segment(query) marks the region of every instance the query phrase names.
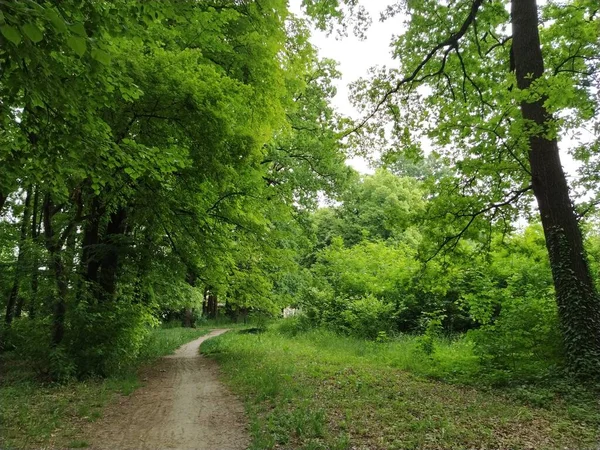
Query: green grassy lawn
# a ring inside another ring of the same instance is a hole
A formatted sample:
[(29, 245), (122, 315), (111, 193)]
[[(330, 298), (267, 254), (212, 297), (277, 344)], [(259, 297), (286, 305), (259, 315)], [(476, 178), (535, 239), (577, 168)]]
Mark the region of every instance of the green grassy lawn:
[[(107, 379), (76, 381), (64, 384), (45, 384), (39, 382), (25, 364), (19, 362), (14, 354), (6, 353), (0, 356), (0, 449), (37, 449), (47, 447), (83, 447), (87, 445), (79, 436), (82, 423), (97, 420), (102, 414), (103, 407), (118, 394), (127, 395), (134, 391), (141, 383), (134, 368), (127, 373)], [(170, 328), (153, 330), (147, 338), (138, 359), (140, 365), (147, 364), (164, 355), (170, 354), (181, 345), (207, 333), (209, 328), (196, 329)]]
[(254, 449), (288, 448), (301, 449), (456, 449), (478, 448), (517, 449), (521, 448), (550, 449), (596, 448), (600, 418), (594, 393), (576, 390), (580, 395), (564, 396), (553, 390), (528, 386), (515, 386), (501, 390), (490, 387), (484, 376), (478, 377), (478, 363), (466, 343), (441, 343), (431, 358), (417, 351), (418, 341), (412, 337), (384, 344), (340, 337), (320, 330), (292, 337), (279, 331), (273, 326), (268, 332), (261, 334), (229, 333), (204, 343), (201, 350), (221, 362), (225, 378), (233, 390), (244, 398), (249, 416)]

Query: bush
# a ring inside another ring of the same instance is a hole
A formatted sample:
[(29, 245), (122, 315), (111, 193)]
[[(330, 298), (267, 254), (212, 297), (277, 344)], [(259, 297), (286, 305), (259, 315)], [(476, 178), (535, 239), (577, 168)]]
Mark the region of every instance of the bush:
[(483, 364), (493, 368), (515, 372), (530, 372), (537, 375), (540, 371), (541, 366), (548, 367), (553, 364), (559, 364), (562, 359), (562, 340), (559, 331), (556, 304), (550, 296), (542, 299), (518, 298), (513, 298), (503, 304), (499, 315), (493, 323), (484, 326), (477, 330), (471, 330), (468, 334), (469, 339), (473, 340), (475, 353), (481, 358)]
[(150, 329), (150, 325), (154, 325), (158, 323), (142, 305), (129, 303), (122, 297), (119, 302), (109, 303), (100, 303), (93, 301), (81, 301), (70, 311), (67, 332), (65, 338), (66, 346), (77, 365), (78, 376), (100, 375), (106, 376), (125, 371), (135, 364), (141, 347)]
[(441, 336), (443, 329), (442, 324), (446, 316), (441, 311), (437, 311), (430, 314), (426, 314), (423, 320), (424, 333), (417, 338), (417, 345), (420, 351), (429, 356), (433, 355), (435, 348), (435, 341)]
[(50, 339), (52, 323), (50, 317), (33, 319), (25, 318), (15, 319), (6, 331), (5, 337), (6, 349), (11, 350), (23, 361), (27, 363), (37, 376), (44, 379), (51, 379), (64, 381), (74, 375), (73, 362), (67, 355), (64, 348), (52, 349), (50, 343)]
[(305, 333), (315, 328), (317, 324), (307, 316), (301, 313), (290, 317), (282, 319), (276, 323), (275, 327), (274, 327), (277, 332), (285, 336), (293, 337), (299, 334)]
[(339, 327), (348, 334), (367, 339), (374, 340), (379, 337), (381, 332), (390, 333), (393, 327), (394, 309), (393, 305), (387, 304), (383, 301), (372, 295), (348, 301), (346, 309), (341, 314), (339, 320)]

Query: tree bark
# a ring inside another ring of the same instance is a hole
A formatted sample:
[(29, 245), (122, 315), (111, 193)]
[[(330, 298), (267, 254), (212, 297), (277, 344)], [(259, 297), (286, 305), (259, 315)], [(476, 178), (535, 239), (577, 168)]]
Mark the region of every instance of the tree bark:
[(12, 323), (13, 317), (20, 317), (23, 303), (23, 298), (20, 294), (20, 286), (23, 270), (23, 264), (25, 257), (25, 251), (28, 227), (31, 213), (31, 199), (32, 189), (31, 186), (27, 189), (20, 229), (20, 234), (18, 254), (16, 263), (12, 289), (8, 299), (5, 318), (5, 322), (8, 324)]
[(53, 305), (53, 321), (51, 341), (52, 346), (56, 347), (62, 342), (64, 335), (64, 325), (66, 310), (66, 299), (68, 292), (68, 283), (65, 274), (64, 264), (60, 254), (60, 245), (55, 236), (52, 220), (54, 213), (54, 206), (49, 194), (46, 194), (43, 207), (43, 217), (46, 246), (50, 255), (50, 264), (54, 273), (57, 289), (56, 295)]
[(202, 307), (202, 316), (204, 317), (208, 317), (208, 300), (210, 293), (209, 287), (205, 287), (204, 291)]
[(101, 290), (101, 295), (108, 300), (113, 299), (116, 292), (116, 288), (119, 263), (119, 255), (121, 250), (122, 244), (119, 240), (124, 236), (126, 229), (126, 209), (120, 208), (111, 214), (109, 222), (107, 226), (105, 238), (103, 240), (103, 255), (100, 264), (100, 272), (98, 280)]
[[(36, 247), (32, 261), (31, 286), (32, 291), (29, 306), (29, 318), (33, 319), (35, 316), (38, 296), (39, 280), (39, 263), (37, 249)], [(39, 200), (39, 188), (37, 185), (34, 189), (34, 193), (31, 226), (31, 238), (34, 245), (37, 244), (39, 234), (40, 234), (41, 221), (38, 220)]]
[[(190, 328), (195, 326), (194, 315), (194, 309), (190, 306), (186, 306), (184, 309), (184, 313), (183, 326)], [(186, 282), (192, 287), (196, 287), (197, 276), (193, 271), (188, 269), (186, 276)]]
[(217, 294), (212, 292), (208, 287), (205, 292), (206, 308), (203, 307), (203, 315), (210, 319), (214, 319), (217, 318), (218, 312), (218, 299)]
[(185, 307), (184, 310), (183, 323), (183, 327), (188, 328), (192, 328), (194, 324), (193, 323), (193, 309), (190, 307)]
[[(31, 250), (27, 256), (27, 250), (23, 247), (27, 247), (28, 229), (30, 224), (32, 208), (31, 205), (32, 201), (33, 187), (29, 186), (27, 190), (26, 198), (24, 208), (23, 216), (20, 233), (20, 238), (19, 257), (23, 256), (21, 261), (18, 265), (20, 279), (20, 274), (25, 273), (25, 268), (23, 264), (26, 258), (31, 263)], [(19, 291), (15, 308), (15, 317), (18, 318), (21, 316), (25, 298)], [(15, 277), (15, 283), (18, 287), (17, 279)]]
[[(544, 105), (545, 98), (532, 102), (522, 102), (521, 107), (522, 116), (529, 125), (536, 128), (529, 137), (529, 160), (531, 168), (533, 189), (539, 208), (552, 270), (560, 321), (563, 332), (568, 365), (574, 372), (584, 375), (594, 374), (600, 366), (600, 302), (590, 272), (584, 250), (582, 236), (569, 194), (569, 190), (560, 159), (557, 139), (547, 137), (552, 118)], [(537, 0), (512, 0), (513, 52), (518, 88), (528, 89), (534, 81), (543, 75), (544, 67), (538, 29)]]
[(98, 273), (100, 266), (99, 248), (100, 240), (100, 221), (104, 213), (98, 197), (93, 197), (88, 213), (89, 217), (85, 223), (83, 233), (81, 267), (81, 272), (84, 280), (95, 284), (98, 280)]
[(0, 215), (1, 217), (3, 208), (8, 196), (5, 194), (1, 192), (0, 193)]

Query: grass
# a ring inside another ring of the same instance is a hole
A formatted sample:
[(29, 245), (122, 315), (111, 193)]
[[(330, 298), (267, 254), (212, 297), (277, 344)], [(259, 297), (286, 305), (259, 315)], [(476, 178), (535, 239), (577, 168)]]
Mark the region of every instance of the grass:
[(581, 395), (564, 396), (553, 390), (522, 386), (500, 389), (492, 388), (485, 378), (477, 378), (480, 368), (467, 342), (437, 342), (435, 354), (430, 358), (418, 350), (418, 339), (407, 337), (387, 343), (378, 343), (342, 337), (320, 330), (294, 336), (282, 333), (276, 325), (265, 333), (256, 335), (229, 333), (204, 343), (201, 350), (220, 361), (227, 381), (235, 392), (244, 398), (250, 420), (250, 428), (253, 440), (252, 449), (288, 448), (309, 449), (391, 449), (533, 448), (540, 449), (571, 448), (596, 448), (600, 416), (593, 393), (577, 390)]
[[(101, 417), (104, 406), (119, 394), (128, 395), (141, 385), (135, 369), (115, 377), (104, 379), (94, 379), (63, 384), (48, 384), (40, 383), (28, 367), (17, 359), (17, 355), (6, 354), (0, 355), (0, 371), (2, 376), (0, 384), (0, 449), (22, 449), (55, 447), (84, 448), (88, 444), (79, 437), (83, 423), (94, 421)], [(181, 345), (207, 333), (209, 329), (170, 328), (153, 330), (146, 340), (138, 359), (138, 365), (148, 364), (160, 357), (171, 353)]]

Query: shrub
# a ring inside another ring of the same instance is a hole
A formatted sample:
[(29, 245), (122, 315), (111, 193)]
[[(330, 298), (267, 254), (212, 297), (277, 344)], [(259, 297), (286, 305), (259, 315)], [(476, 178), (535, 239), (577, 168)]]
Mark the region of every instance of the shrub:
[(151, 325), (158, 323), (141, 304), (128, 303), (126, 298), (121, 298), (118, 302), (102, 303), (82, 300), (70, 311), (67, 332), (65, 340), (68, 351), (73, 357), (77, 365), (78, 375), (83, 376), (96, 375), (105, 376), (124, 371), (130, 368), (135, 363), (137, 356)]
[(475, 353), (480, 357), (483, 363), (493, 368), (509, 370), (515, 372), (530, 372), (534, 374), (539, 373), (541, 366), (547, 367), (561, 361), (562, 347), (559, 331), (556, 305), (551, 296), (539, 299), (535, 299), (519, 297), (505, 301), (499, 315), (495, 321), (476, 330), (471, 330), (467, 336), (473, 341)]
[(393, 314), (394, 308), (392, 304), (387, 304), (383, 301), (372, 295), (368, 295), (357, 299), (348, 300), (346, 308), (341, 314), (339, 320), (339, 327), (348, 334), (363, 338), (374, 340), (380, 336), (380, 332), (391, 333), (393, 325)]
[(442, 324), (446, 316), (440, 310), (426, 315), (422, 318), (424, 330), (423, 335), (419, 336), (417, 340), (417, 345), (420, 351), (424, 353), (425, 355), (430, 356), (435, 352), (435, 340), (441, 336), (443, 329)]
[[(7, 350), (13, 350), (16, 355), (28, 364), (39, 377), (47, 379), (67, 378), (73, 374), (69, 373), (72, 362), (68, 361), (63, 348), (53, 350), (50, 345), (51, 323), (51, 317), (35, 318), (35, 319), (23, 318), (15, 319), (6, 331), (5, 341)], [(65, 371), (61, 366), (62, 363), (66, 366)], [(57, 372), (58, 376), (55, 377), (53, 372)]]
[(291, 337), (297, 336), (299, 334), (305, 333), (315, 328), (317, 325), (316, 323), (303, 313), (301, 313), (290, 317), (282, 319), (278, 321), (275, 327), (276, 331), (283, 335)]

